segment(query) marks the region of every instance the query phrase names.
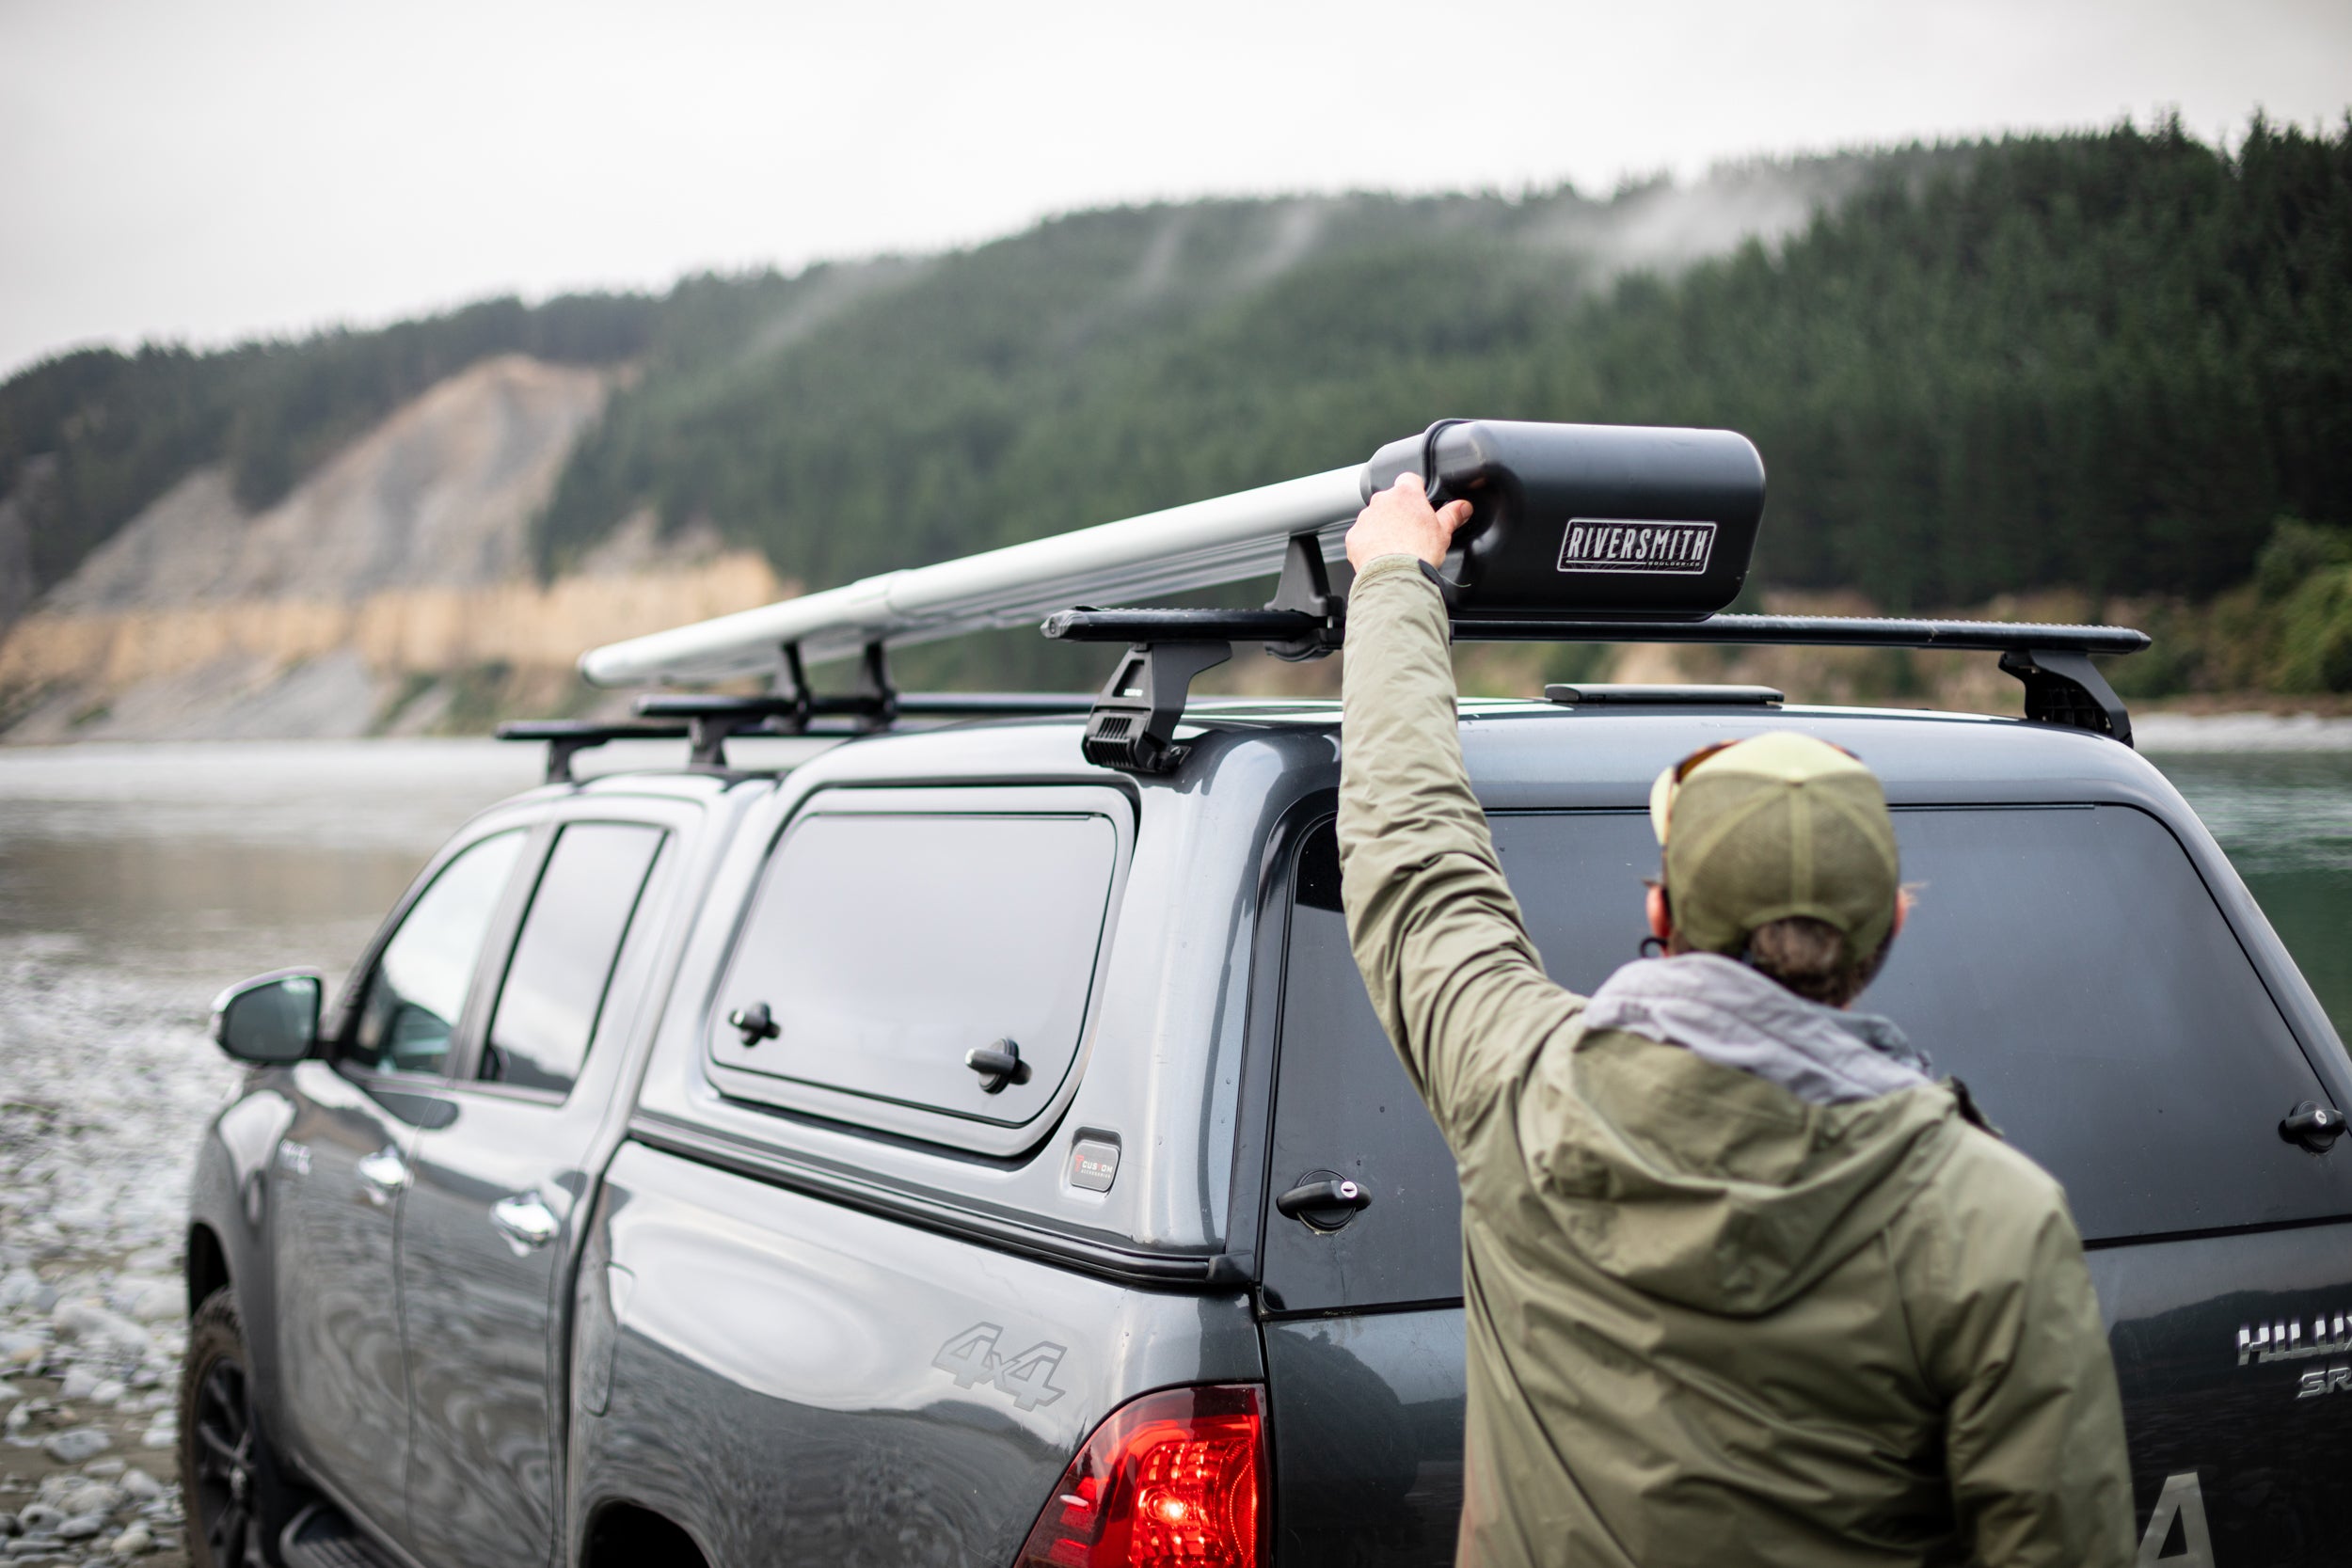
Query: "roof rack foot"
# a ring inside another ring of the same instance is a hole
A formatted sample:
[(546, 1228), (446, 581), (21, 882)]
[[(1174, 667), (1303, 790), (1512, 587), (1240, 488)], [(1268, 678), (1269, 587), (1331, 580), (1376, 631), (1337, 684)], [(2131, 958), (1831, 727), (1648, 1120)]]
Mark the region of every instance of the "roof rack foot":
[(2013, 647), (2001, 655), (2000, 669), (2024, 682), (2026, 714), (2028, 721), (2068, 726), (2109, 736), (2129, 747), (2133, 745), (2133, 732), (2126, 705), (2083, 651)]
[(1082, 752), (1089, 763), (1140, 774), (1162, 774), (1175, 770), (1190, 748), (1172, 744), (1173, 733), (1182, 717), (1191, 679), (1232, 657), (1231, 642), (1220, 641), (1137, 643), (1129, 649), (1092, 704), (1082, 742)]

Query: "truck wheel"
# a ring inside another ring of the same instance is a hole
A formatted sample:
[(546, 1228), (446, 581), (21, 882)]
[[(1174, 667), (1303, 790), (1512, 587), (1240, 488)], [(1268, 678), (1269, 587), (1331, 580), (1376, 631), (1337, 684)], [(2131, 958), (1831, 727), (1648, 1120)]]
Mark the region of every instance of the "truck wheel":
[(277, 1539), (293, 1513), (294, 1500), (262, 1427), (250, 1389), (250, 1360), (231, 1290), (223, 1286), (199, 1305), (191, 1323), (179, 1401), (179, 1465), (192, 1561), (199, 1568), (278, 1568)]

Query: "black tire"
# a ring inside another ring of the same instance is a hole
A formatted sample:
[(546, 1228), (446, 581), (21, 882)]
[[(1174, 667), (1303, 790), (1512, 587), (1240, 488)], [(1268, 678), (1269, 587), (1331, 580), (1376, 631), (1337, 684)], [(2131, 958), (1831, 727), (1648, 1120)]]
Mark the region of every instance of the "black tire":
[(261, 1423), (251, 1390), (250, 1359), (232, 1291), (224, 1286), (200, 1304), (191, 1321), (179, 1400), (179, 1470), (193, 1568), (278, 1568), (278, 1540), (302, 1499), (289, 1485)]

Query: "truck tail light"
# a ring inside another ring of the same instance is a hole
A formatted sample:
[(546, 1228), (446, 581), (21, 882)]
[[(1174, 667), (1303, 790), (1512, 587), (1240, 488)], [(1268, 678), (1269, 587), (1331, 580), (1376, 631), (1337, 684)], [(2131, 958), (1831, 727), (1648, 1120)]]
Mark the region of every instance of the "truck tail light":
[(1139, 1397), (1116, 1411), (1081, 1445), (1015, 1560), (1015, 1568), (1258, 1568), (1263, 1560), (1262, 1502), (1267, 1490), (1262, 1391), (1256, 1385), (1221, 1385), (1166, 1390)]

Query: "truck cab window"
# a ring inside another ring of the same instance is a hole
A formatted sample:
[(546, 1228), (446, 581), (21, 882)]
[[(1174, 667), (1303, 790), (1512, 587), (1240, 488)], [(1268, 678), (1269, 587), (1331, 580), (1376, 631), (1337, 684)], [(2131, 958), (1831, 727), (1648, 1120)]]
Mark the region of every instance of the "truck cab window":
[(584, 1062), (607, 998), (616, 959), (664, 835), (650, 825), (576, 823), (562, 830), (535, 890), (497, 1000), (478, 1077), (520, 1087), (567, 1093)]
[(515, 829), (479, 841), (445, 864), (404, 917), (369, 978), (355, 1034), (342, 1060), (376, 1071), (436, 1075), (442, 1070), (494, 913), (527, 840), (524, 832)]

